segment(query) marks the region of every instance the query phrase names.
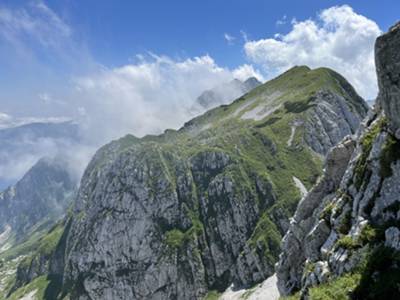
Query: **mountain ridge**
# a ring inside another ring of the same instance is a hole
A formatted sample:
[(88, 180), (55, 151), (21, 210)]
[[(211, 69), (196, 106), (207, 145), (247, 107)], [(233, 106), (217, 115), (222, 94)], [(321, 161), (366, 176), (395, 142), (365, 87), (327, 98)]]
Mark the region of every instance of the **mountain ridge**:
[[(232, 103), (211, 110), (187, 123), (179, 131), (168, 130), (161, 136), (147, 136), (141, 139), (127, 136), (100, 149), (85, 172), (75, 206), (73, 219), (67, 242), (64, 284), (71, 287), (71, 298), (83, 299), (107, 295), (118, 298), (131, 298), (150, 297), (156, 299), (175, 298), (202, 298), (210, 290), (224, 291), (232, 282), (239, 286), (251, 286), (273, 274), (281, 236), (288, 228), (288, 219), (301, 195), (293, 177), (299, 178), (309, 189), (321, 173), (320, 159), (305, 142), (306, 123), (311, 121), (312, 111), (328, 106), (332, 121), (342, 117), (343, 107), (337, 103), (345, 104), (346, 111), (354, 114), (354, 120), (361, 120), (367, 109), (362, 99), (356, 96), (331, 71), (324, 69), (313, 71), (303, 66), (289, 71), (281, 77), (258, 87)], [(337, 127), (331, 137), (354, 133), (350, 123), (344, 129)], [(123, 235), (127, 228), (141, 228), (136, 234)], [(113, 285), (122, 280), (128, 284), (122, 289), (118, 289)], [(326, 96), (340, 100), (326, 104)], [(99, 281), (105, 275), (109, 284), (104, 285)], [(161, 280), (155, 283), (147, 276), (155, 276)], [(89, 271), (94, 275), (85, 278), (79, 277)], [(110, 253), (106, 262), (102, 253)], [(296, 129), (292, 137), (293, 125)]]

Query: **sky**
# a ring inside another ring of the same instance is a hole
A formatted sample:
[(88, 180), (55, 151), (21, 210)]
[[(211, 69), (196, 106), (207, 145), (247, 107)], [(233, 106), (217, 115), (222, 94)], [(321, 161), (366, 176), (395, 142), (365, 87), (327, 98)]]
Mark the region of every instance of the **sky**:
[(97, 146), (129, 133), (139, 136), (159, 133), (168, 128), (178, 128), (192, 117), (190, 108), (195, 100), (203, 91), (236, 78), (244, 80), (252, 75), (264, 82), (295, 65), (307, 65), (311, 67), (330, 67), (345, 76), (365, 99), (375, 99), (377, 92), (373, 50), (375, 39), (399, 19), (400, 0), (362, 1), (317, 1), (213, 0), (191, 1), (182, 0), (112, 1), (87, 0), (83, 1), (61, 0), (0, 0), (0, 128), (33, 121), (58, 121), (71, 119), (80, 123), (87, 141)]

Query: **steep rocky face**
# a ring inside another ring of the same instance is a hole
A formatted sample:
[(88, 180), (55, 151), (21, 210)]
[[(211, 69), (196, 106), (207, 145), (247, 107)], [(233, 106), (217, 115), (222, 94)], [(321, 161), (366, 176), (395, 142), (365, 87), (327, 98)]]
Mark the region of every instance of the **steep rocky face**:
[[(320, 181), (300, 203), (288, 231), (283, 239), (282, 252), (277, 266), (278, 286), (284, 296), (300, 290), (301, 296), (313, 298), (313, 293), (317, 293), (319, 288), (312, 288), (319, 284), (340, 282), (345, 295), (354, 299), (398, 299), (400, 292), (398, 285), (400, 278), (399, 260), (400, 250), (399, 244), (400, 230), (399, 196), (400, 178), (400, 142), (396, 134), (400, 120), (398, 109), (400, 101), (398, 76), (400, 72), (400, 58), (398, 50), (400, 43), (400, 26), (396, 25), (386, 34), (379, 38), (376, 43), (376, 57), (380, 91), (376, 110), (368, 116), (357, 137), (353, 140), (348, 138), (331, 151), (327, 158), (325, 174)], [(343, 287), (343, 281), (348, 285)]]
[(235, 79), (228, 83), (221, 85), (209, 90), (203, 92), (197, 99), (194, 108), (197, 111), (200, 107), (202, 110), (213, 108), (223, 104), (227, 104), (231, 102), (237, 98), (243, 95), (262, 84), (255, 77), (251, 77), (243, 82), (237, 79)]
[(36, 227), (48, 228), (59, 218), (66, 212), (66, 208), (70, 204), (72, 197), (77, 185), (75, 180), (71, 176), (62, 160), (56, 159), (44, 158), (34, 165), (16, 185), (10, 187), (0, 194), (0, 230), (2, 238), (0, 240), (0, 248), (6, 243), (13, 244), (20, 242), (30, 232)]
[(400, 138), (400, 117), (399, 119), (400, 111), (400, 50), (399, 52), (400, 46), (400, 22), (391, 28), (388, 33), (378, 38), (375, 49), (376, 53), (376, 65), (378, 77), (379, 91), (378, 102), (382, 107), (388, 119), (391, 128), (398, 138)]
[[(321, 148), (313, 147), (316, 142), (308, 141), (309, 130), (318, 128), (313, 117), (318, 109), (325, 111), (328, 124), (321, 135), (343, 137), (356, 129), (351, 127), (366, 114), (366, 104), (341, 81), (339, 75), (328, 69), (311, 70), (306, 67), (298, 67), (261, 86), (229, 105), (219, 107), (187, 123), (178, 131), (168, 130), (161, 136), (148, 136), (141, 139), (130, 136), (113, 142), (99, 150), (85, 172), (76, 201), (66, 246), (65, 263), (63, 279), (64, 290), (68, 290), (74, 299), (201, 299), (211, 290), (223, 291), (233, 283), (237, 287), (250, 287), (273, 274), (281, 236), (289, 226), (288, 219), (305, 189), (313, 185), (321, 172), (320, 156), (315, 151), (324, 154), (328, 147), (323, 138), (317, 139)], [(347, 115), (347, 125), (333, 127), (334, 121)]]

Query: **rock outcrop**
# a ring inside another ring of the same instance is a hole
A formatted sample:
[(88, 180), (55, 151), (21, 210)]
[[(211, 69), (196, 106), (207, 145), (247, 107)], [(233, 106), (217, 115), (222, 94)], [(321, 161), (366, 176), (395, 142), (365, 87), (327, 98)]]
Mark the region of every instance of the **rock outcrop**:
[(278, 286), (281, 294), (286, 295), (299, 291), (303, 298), (307, 298), (312, 288), (320, 284), (330, 282), (345, 274), (350, 274), (356, 283), (348, 296), (354, 299), (398, 299), (400, 292), (397, 286), (400, 272), (399, 268), (400, 180), (400, 142), (397, 134), (400, 122), (399, 108), (400, 104), (399, 82), (400, 64), (399, 46), (400, 42), (400, 28), (399, 23), (386, 34), (376, 40), (376, 57), (380, 91), (375, 111), (368, 116), (355, 139), (347, 138), (330, 152), (327, 159), (325, 173), (321, 180), (299, 204), (289, 230), (283, 239), (282, 250), (277, 268)]
[(389, 121), (390, 127), (397, 136), (397, 138), (400, 138), (400, 89), (400, 40), (400, 22), (391, 28), (388, 33), (385, 34), (378, 38), (375, 49), (376, 53), (376, 65), (378, 77), (379, 90), (378, 103), (383, 109)]

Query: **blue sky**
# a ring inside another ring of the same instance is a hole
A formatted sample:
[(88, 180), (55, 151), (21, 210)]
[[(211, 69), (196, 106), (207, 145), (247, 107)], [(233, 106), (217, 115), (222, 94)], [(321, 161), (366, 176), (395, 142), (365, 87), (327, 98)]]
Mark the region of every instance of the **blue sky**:
[[(0, 0), (0, 123), (24, 117), (49, 118), (71, 118), (104, 116), (100, 109), (113, 112), (107, 118), (115, 124), (128, 111), (117, 132), (136, 131), (140, 134), (158, 132), (166, 127), (178, 127), (189, 117), (184, 113), (176, 119), (176, 106), (187, 108), (202, 90), (236, 77), (242, 79), (254, 75), (263, 80), (268, 80), (296, 64), (306, 64), (312, 67), (327, 66), (339, 71), (354, 85), (361, 95), (368, 99), (375, 98), (377, 90), (373, 58), (373, 45), (377, 36), (399, 18), (400, 2), (395, 0), (365, 1), (266, 1), (257, 0), (138, 1)], [(171, 120), (159, 108), (171, 107)], [(112, 107), (124, 107), (123, 111), (114, 111)], [(147, 116), (143, 121), (139, 112)], [(131, 118), (136, 120), (137, 124), (132, 124)], [(158, 122), (161, 118), (169, 121)]]
[[(277, 25), (277, 21), (285, 16), (289, 21), (293, 18), (303, 20), (314, 16), (323, 9), (337, 5), (348, 4), (357, 12), (377, 22), (380, 28), (385, 30), (400, 18), (400, 2), (395, 0), (367, 1), (328, 1), (312, 0), (308, 1), (222, 0), (187, 1), (183, 0), (161, 1), (104, 1), (88, 0), (82, 1), (59, 0), (45, 2), (47, 6), (60, 16), (66, 23), (73, 27), (78, 36), (85, 42), (96, 59), (107, 66), (118, 66), (127, 63), (135, 54), (150, 51), (175, 57), (189, 57), (209, 54), (222, 66), (234, 67), (246, 60), (241, 49), (243, 43), (241, 31), (245, 32), (249, 39), (258, 39), (273, 35), (277, 32), (284, 32), (290, 30), (290, 24)], [(26, 4), (28, 1), (2, 0), (0, 3), (7, 6), (16, 7)], [(234, 45), (228, 45), (224, 39), (224, 32), (236, 38)]]

